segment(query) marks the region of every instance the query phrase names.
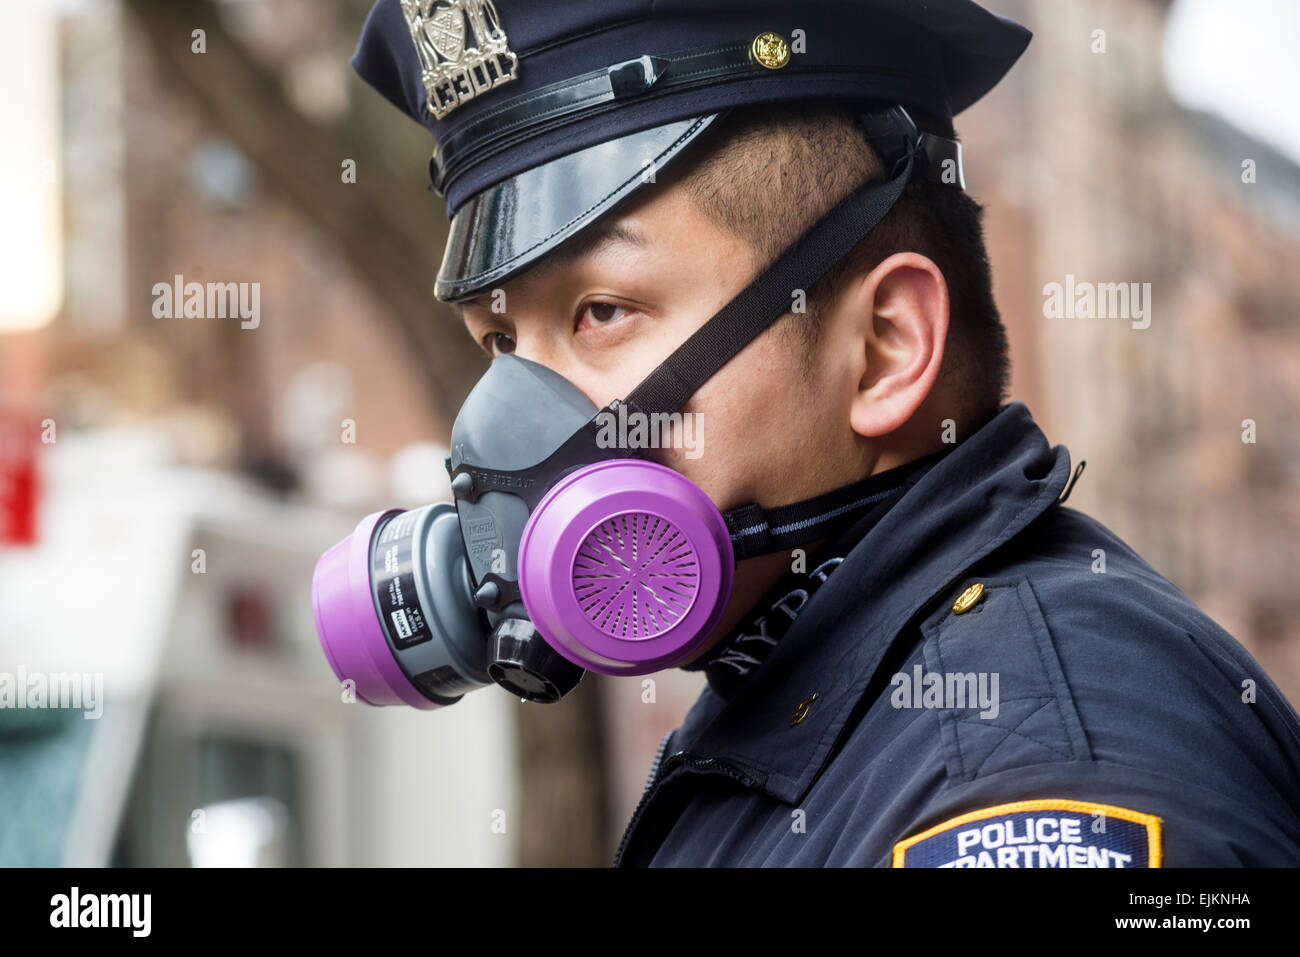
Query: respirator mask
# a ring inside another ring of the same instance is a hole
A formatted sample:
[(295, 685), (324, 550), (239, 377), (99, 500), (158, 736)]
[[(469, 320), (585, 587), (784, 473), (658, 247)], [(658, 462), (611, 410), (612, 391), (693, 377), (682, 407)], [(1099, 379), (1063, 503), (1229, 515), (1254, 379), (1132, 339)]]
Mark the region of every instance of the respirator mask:
[(611, 446), (600, 434), (620, 422), (668, 422), (705, 381), (789, 309), (795, 290), (807, 290), (883, 219), (917, 169), (935, 171), (960, 148), (952, 141), (919, 133), (901, 106), (860, 118), (893, 173), (887, 181), (862, 187), (839, 203), (647, 376), (626, 398), (599, 410), (574, 384), (543, 366), (513, 355), (499, 356), (469, 394), (453, 425), (447, 465), (454, 502), (372, 513), (319, 560), (311, 595), (317, 632), (332, 669), (364, 702), (430, 709), (454, 703), (466, 692), (495, 683), (527, 701), (555, 702), (575, 687), (586, 670), (617, 676), (648, 674), (685, 662), (708, 640), (728, 604), (736, 561), (812, 542), (876, 502), (868, 478), (806, 501), (771, 509), (748, 505), (722, 514), (704, 492), (678, 472), (649, 460), (647, 449)]

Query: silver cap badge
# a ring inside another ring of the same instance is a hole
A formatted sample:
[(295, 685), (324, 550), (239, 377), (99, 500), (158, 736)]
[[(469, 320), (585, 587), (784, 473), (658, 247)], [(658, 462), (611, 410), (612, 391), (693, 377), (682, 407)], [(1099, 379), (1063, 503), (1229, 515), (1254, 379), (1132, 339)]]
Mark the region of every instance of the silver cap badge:
[(492, 0), (400, 0), (421, 64), (422, 79), (427, 92), (427, 107), (438, 119), (475, 97), (517, 77), (517, 57), (510, 49)]

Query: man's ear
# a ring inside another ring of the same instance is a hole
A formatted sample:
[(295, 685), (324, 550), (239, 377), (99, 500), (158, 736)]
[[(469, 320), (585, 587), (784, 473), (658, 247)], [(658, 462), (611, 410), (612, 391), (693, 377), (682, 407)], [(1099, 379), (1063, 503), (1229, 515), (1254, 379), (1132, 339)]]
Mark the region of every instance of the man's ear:
[(851, 403), (851, 427), (862, 437), (884, 436), (906, 425), (936, 386), (943, 358), (949, 323), (949, 293), (943, 274), (932, 260), (917, 253), (905, 252), (891, 255), (866, 275), (849, 284), (841, 308), (852, 310), (849, 325), (860, 373), (856, 394)]

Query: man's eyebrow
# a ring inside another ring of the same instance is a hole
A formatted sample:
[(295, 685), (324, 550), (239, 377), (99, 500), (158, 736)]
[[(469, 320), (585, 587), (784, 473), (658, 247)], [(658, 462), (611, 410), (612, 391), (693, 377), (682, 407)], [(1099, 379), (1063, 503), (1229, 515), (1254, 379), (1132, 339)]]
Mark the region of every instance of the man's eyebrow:
[(644, 248), (649, 244), (648, 239), (641, 230), (626, 220), (614, 219), (597, 223), (583, 231), (551, 252), (546, 261), (562, 265), (569, 264), (574, 260), (594, 253), (600, 248), (611, 245), (623, 244), (638, 248)]
[[(640, 229), (623, 220), (610, 220), (594, 224), (554, 250), (542, 261), (548, 266), (563, 267), (582, 257), (591, 255), (604, 247), (621, 244), (640, 249), (649, 245), (649, 240)], [(471, 305), (483, 306), (485, 294), (451, 303), (459, 319), (465, 322), (465, 307)]]

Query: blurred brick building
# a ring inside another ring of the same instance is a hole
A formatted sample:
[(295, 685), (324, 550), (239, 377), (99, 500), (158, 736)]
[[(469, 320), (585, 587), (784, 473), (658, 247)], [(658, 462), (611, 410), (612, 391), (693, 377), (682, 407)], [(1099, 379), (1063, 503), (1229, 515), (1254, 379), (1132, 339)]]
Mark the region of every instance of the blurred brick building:
[[(1089, 463), (1069, 503), (1108, 524), (1251, 650), (1293, 701), (1300, 700), (1300, 628), (1290, 610), (1300, 579), (1300, 436), (1295, 418), (1300, 396), (1300, 171), (1292, 160), (1216, 118), (1182, 109), (1166, 91), (1162, 58), (1168, 4), (1159, 0), (1054, 4), (1051, 0), (1009, 0), (989, 5), (1032, 26), (1036, 38), (1003, 89), (970, 111), (960, 127), (972, 147), (970, 188), (986, 204), (997, 291), (1013, 341), (1014, 395), (1028, 402), (1049, 436)], [(1115, 318), (1045, 318), (1043, 288), (1068, 276), (1087, 281), (1151, 283), (1150, 327)], [(1255, 424), (1255, 442), (1244, 442), (1248, 419)], [(1255, 181), (1242, 181), (1248, 159)]]

